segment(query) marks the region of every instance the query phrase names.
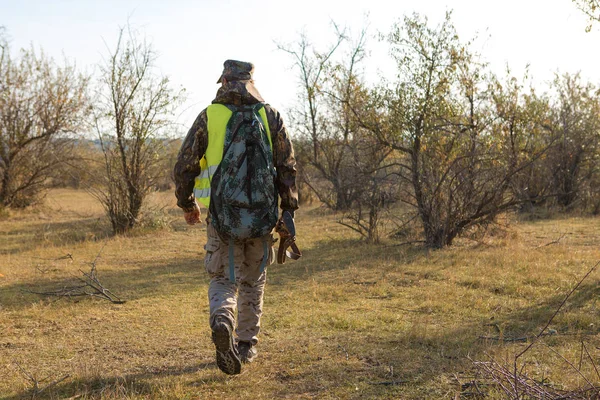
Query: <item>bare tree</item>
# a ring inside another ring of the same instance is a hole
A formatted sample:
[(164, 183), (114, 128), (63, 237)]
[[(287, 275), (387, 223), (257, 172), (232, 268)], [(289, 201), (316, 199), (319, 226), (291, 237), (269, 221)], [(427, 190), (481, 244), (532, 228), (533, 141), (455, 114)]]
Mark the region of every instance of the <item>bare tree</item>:
[(114, 233), (124, 233), (136, 225), (145, 197), (154, 186), (161, 172), (159, 167), (168, 128), (172, 127), (171, 116), (182, 99), (183, 91), (174, 91), (170, 86), (168, 78), (159, 75), (155, 65), (156, 55), (151, 45), (144, 40), (140, 40), (137, 34), (129, 28), (121, 28), (116, 46), (100, 69), (99, 91), (95, 111), (95, 124), (104, 158), (104, 173), (92, 193), (102, 202), (109, 217)]
[(11, 57), (9, 44), (4, 33), (0, 31), (0, 206), (25, 207), (36, 200), (52, 170), (72, 157), (72, 149), (74, 134), (79, 133), (84, 125), (88, 108), (87, 89), (89, 78), (76, 72), (75, 66), (65, 62), (64, 66), (58, 66), (42, 52), (38, 54), (33, 48), (21, 50), (18, 57)]
[[(322, 108), (321, 112), (323, 120), (319, 141), (320, 161), (311, 163), (331, 186), (329, 199), (332, 207), (337, 210), (349, 210), (364, 195), (365, 181), (357, 179), (360, 173), (368, 181), (371, 175), (367, 171), (373, 168), (370, 162), (374, 161), (371, 149), (375, 142), (366, 140), (366, 132), (362, 130), (353, 112), (353, 108), (357, 108), (368, 99), (369, 93), (362, 79), (361, 68), (366, 56), (366, 45), (367, 32), (364, 28), (355, 40), (349, 36), (345, 36), (346, 47), (339, 60), (332, 61), (326, 65), (324, 78), (318, 89), (323, 96)], [(380, 158), (382, 163), (385, 156)]]
[[(335, 63), (333, 58), (340, 46), (346, 39), (346, 33), (334, 24), (335, 38), (332, 45), (322, 52), (315, 49), (306, 35), (302, 34), (298, 42), (292, 45), (277, 44), (279, 49), (291, 55), (299, 74), (300, 93), (297, 105), (292, 111), (292, 123), (301, 136), (297, 143), (297, 157), (301, 170), (301, 177), (323, 203), (336, 210), (345, 210), (350, 207), (353, 188), (349, 185), (352, 175), (344, 165), (347, 145), (344, 141), (351, 135), (351, 128), (347, 115), (332, 107), (331, 98), (327, 93), (333, 89), (338, 95), (346, 96), (345, 89), (350, 90), (356, 79), (356, 73), (354, 69), (364, 56), (364, 33), (351, 56), (350, 69), (345, 71), (346, 76), (333, 76), (343, 64)], [(337, 98), (333, 103), (342, 104)]]
[(343, 213), (339, 222), (359, 233), (367, 242), (375, 243), (380, 241), (380, 228), (383, 222), (382, 215), (386, 207), (394, 201), (396, 189), (387, 166), (388, 158), (392, 150), (381, 147), (370, 132), (361, 126), (355, 112), (369, 102), (371, 94), (362, 77), (362, 65), (366, 58), (367, 29), (363, 29), (356, 37), (334, 25), (335, 33), (334, 44), (324, 52), (317, 52), (304, 34), (294, 46), (278, 47), (293, 56), (299, 74), (301, 91), (298, 104), (293, 113), (295, 126), (301, 133), (301, 140), (297, 142), (297, 157), (302, 166), (302, 178), (323, 203), (332, 209)]

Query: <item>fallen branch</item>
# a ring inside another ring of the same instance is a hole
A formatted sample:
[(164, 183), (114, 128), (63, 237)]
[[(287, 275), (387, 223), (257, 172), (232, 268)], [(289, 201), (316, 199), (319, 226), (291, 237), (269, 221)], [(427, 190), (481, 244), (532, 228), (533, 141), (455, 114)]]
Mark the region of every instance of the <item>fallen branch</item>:
[(536, 248), (540, 248), (549, 246), (555, 244), (559, 244), (562, 239), (568, 234), (564, 233), (557, 238), (557, 239), (542, 245), (537, 246)]
[[(519, 374), (517, 370), (518, 359), (530, 349), (537, 343), (539, 339), (544, 333), (554, 319), (555, 318), (571, 296), (581, 285), (590, 274), (600, 265), (600, 260), (591, 268), (569, 292), (565, 297), (559, 306), (543, 328), (542, 329), (539, 334), (534, 337), (530, 344), (522, 351), (514, 357), (513, 368), (514, 385), (513, 387), (516, 398), (519, 399), (519, 386), (520, 388), (518, 377)], [(524, 369), (525, 364), (523, 364)]]
[(498, 337), (482, 336), (478, 336), (478, 339), (489, 341), (508, 342), (526, 342), (530, 339), (534, 338), (534, 336), (530, 336), (513, 338), (507, 337), (509, 338)]
[[(81, 282), (81, 285), (66, 286), (58, 290), (39, 292), (41, 291), (22, 290), (25, 292), (47, 296), (64, 297), (68, 298), (77, 297), (97, 297), (111, 302), (115, 304), (121, 304), (126, 303), (109, 290), (105, 288), (98, 278), (96, 273), (97, 269), (97, 262), (106, 244), (100, 249), (100, 250), (93, 261), (90, 263), (91, 267), (89, 272), (85, 272), (80, 269), (79, 272), (84, 276), (75, 278)], [(72, 257), (69, 253), (68, 257), (72, 259)]]
[(50, 258), (34, 257), (34, 258), (47, 261), (57, 261), (59, 260), (70, 259), (72, 262), (73, 260), (72, 254), (68, 253), (64, 256), (63, 256), (56, 258)]
[(369, 382), (370, 385), (378, 385), (389, 386), (405, 384), (411, 382), (408, 380), (396, 380), (394, 381), (374, 382)]
[[(497, 362), (490, 356), (491, 361), (485, 362), (474, 362), (474, 364), (483, 374), (486, 378), (490, 379), (511, 399), (518, 399), (530, 397), (536, 399), (557, 399), (562, 397), (564, 393), (552, 388), (547, 385), (538, 382), (521, 373), (515, 375), (509, 368)], [(518, 383), (520, 394), (515, 393), (515, 387)]]
[[(560, 357), (584, 379), (589, 386), (571, 391), (561, 390), (553, 387), (544, 381), (539, 382), (527, 376), (524, 371), (526, 362), (518, 369), (518, 360), (538, 342), (541, 337), (554, 334), (553, 330), (547, 331), (550, 325), (572, 295), (595, 270), (600, 264), (600, 260), (589, 270), (567, 294), (558, 307), (538, 334), (534, 336), (519, 338), (509, 338), (479, 337), (489, 340), (518, 341), (532, 340), (523, 350), (514, 357), (512, 368), (507, 367), (488, 356), (491, 361), (485, 362), (473, 362), (475, 366), (485, 378), (493, 380), (509, 399), (519, 400), (524, 398), (541, 399), (569, 399), (574, 400), (579, 399), (600, 398), (600, 389), (595, 387), (591, 381), (581, 373), (580, 369), (549, 346), (546, 346)], [(599, 379), (600, 375), (593, 360), (582, 342), (582, 358), (584, 349), (591, 362)]]
[(422, 240), (416, 240), (412, 241), (409, 241), (398, 243), (387, 245), (383, 247), (396, 247), (400, 246), (411, 245), (419, 243), (426, 243), (426, 241)]
[[(598, 389), (594, 387), (590, 387), (571, 391), (563, 390), (554, 387), (546, 381), (537, 381), (529, 377), (521, 370), (516, 374), (509, 368), (490, 357), (490, 361), (486, 362), (474, 362), (475, 366), (486, 380), (491, 380), (497, 388), (504, 392), (507, 399), (516, 400), (526, 399), (560, 400), (558, 399), (571, 400), (586, 400), (598, 398)], [(488, 384), (475, 383), (481, 388)]]
[[(510, 337), (498, 337), (482, 336), (478, 336), (478, 339), (502, 342), (526, 342), (529, 340), (535, 339), (539, 336), (535, 335), (537, 336), (529, 336), (512, 338)], [(557, 331), (551, 330), (548, 332), (543, 334), (542, 336), (548, 336), (555, 335)]]

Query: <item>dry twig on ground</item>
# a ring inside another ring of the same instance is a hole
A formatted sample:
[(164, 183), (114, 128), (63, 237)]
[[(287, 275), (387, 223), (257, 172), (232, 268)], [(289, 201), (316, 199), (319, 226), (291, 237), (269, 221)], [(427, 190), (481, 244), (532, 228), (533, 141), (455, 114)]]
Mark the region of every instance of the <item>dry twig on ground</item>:
[[(594, 399), (600, 398), (600, 389), (595, 386), (575, 365), (553, 349), (547, 346), (552, 351), (557, 354), (586, 381), (587, 387), (566, 391), (557, 389), (543, 381), (539, 382), (528, 376), (524, 370), (525, 362), (519, 369), (518, 360), (537, 343), (541, 337), (548, 335), (547, 331), (550, 325), (571, 296), (596, 269), (600, 264), (600, 260), (587, 272), (569, 292), (539, 333), (532, 337), (519, 338), (512, 341), (519, 341), (523, 339), (532, 341), (522, 351), (515, 355), (512, 366), (498, 362), (490, 356), (490, 361), (483, 362), (473, 361), (475, 366), (484, 379), (494, 382), (508, 398), (516, 400), (525, 398), (542, 399)], [(582, 352), (580, 366), (583, 358), (584, 349), (600, 380), (597, 367), (582, 341)]]
[(557, 239), (550, 242), (546, 243), (542, 245), (537, 246), (536, 248), (540, 248), (549, 246), (555, 244), (559, 244), (561, 240), (565, 237), (566, 237), (567, 233), (562, 233)]
[(490, 357), (490, 361), (484, 362), (474, 362), (474, 364), (479, 371), (485, 378), (490, 380), (507, 396), (506, 398), (515, 400), (527, 398), (534, 399), (556, 400), (560, 399), (573, 400), (596, 398), (598, 394), (596, 388), (592, 387), (584, 388), (571, 391), (566, 391), (555, 388), (543, 381), (537, 381), (526, 374), (522, 370), (515, 374), (512, 369)]
[[(508, 342), (526, 342), (529, 340), (537, 338), (537, 336), (510, 337), (503, 337), (483, 336), (478, 336), (478, 339), (487, 341)], [(557, 332), (553, 330), (551, 330), (548, 332), (540, 336), (548, 336), (557, 334)]]
[[(27, 290), (26, 292), (42, 295), (60, 297), (65, 297), (69, 298), (76, 297), (85, 297), (87, 296), (96, 297), (107, 300), (115, 304), (121, 304), (126, 303), (109, 290), (105, 288), (98, 278), (96, 273), (97, 269), (97, 262), (106, 244), (100, 249), (100, 250), (93, 261), (89, 263), (91, 267), (89, 272), (79, 270), (83, 276), (76, 277), (80, 284), (68, 286), (52, 291), (33, 291)], [(69, 253), (69, 258), (73, 258)]]

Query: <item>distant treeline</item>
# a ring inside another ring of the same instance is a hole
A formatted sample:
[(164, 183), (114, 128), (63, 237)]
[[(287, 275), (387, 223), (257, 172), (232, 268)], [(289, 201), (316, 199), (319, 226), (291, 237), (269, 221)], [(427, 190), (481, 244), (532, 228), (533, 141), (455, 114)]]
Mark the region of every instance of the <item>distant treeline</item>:
[[(388, 45), (390, 59), (396, 67), (395, 76), (370, 86), (362, 76), (368, 62), (367, 30), (354, 35), (334, 25), (335, 36), (330, 48), (316, 49), (304, 34), (295, 43), (278, 45), (294, 62), (299, 84), (298, 101), (287, 117), (292, 129), (298, 163), (301, 201), (315, 199), (340, 214), (340, 222), (361, 234), (369, 242), (378, 242), (384, 236), (410, 238), (435, 248), (451, 245), (456, 236), (477, 231), (482, 232), (506, 211), (532, 212), (539, 209), (599, 215), (600, 209), (600, 92), (597, 86), (583, 80), (579, 74), (559, 74), (541, 91), (530, 75), (514, 76), (508, 67), (505, 76), (494, 75), (481, 55), (458, 37), (449, 13), (441, 23), (433, 27), (425, 17), (416, 14), (405, 17), (379, 38)], [(119, 39), (94, 76), (83, 75), (67, 62), (61, 66), (35, 49), (23, 49), (13, 57), (5, 32), (0, 29), (0, 207), (26, 207), (41, 198), (40, 191), (51, 185), (85, 187), (103, 204), (116, 234), (136, 226), (145, 197), (150, 191), (170, 188), (172, 169), (181, 141), (165, 139), (175, 132), (172, 114), (183, 98), (183, 91), (174, 91), (154, 67), (156, 56), (150, 44), (127, 27), (120, 30)], [(78, 132), (94, 132), (94, 139), (82, 139)]]

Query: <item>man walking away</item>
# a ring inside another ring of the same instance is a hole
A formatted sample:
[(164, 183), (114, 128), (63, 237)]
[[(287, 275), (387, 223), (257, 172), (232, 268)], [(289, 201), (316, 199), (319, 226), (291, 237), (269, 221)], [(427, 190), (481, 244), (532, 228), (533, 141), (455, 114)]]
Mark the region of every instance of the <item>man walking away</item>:
[(218, 367), (227, 374), (240, 374), (242, 362), (251, 362), (256, 358), (267, 266), (273, 263), (274, 256), (272, 231), (279, 217), (278, 207), (293, 217), (298, 204), (294, 150), (280, 113), (265, 102), (255, 87), (252, 77), (254, 67), (251, 63), (227, 59), (222, 74), (218, 81), (221, 85), (212, 104), (199, 114), (184, 140), (174, 169), (177, 203), (183, 210), (186, 222), (191, 225), (201, 222), (198, 201), (208, 208), (205, 268), (211, 279), (208, 292), (210, 308), (210, 322)]

